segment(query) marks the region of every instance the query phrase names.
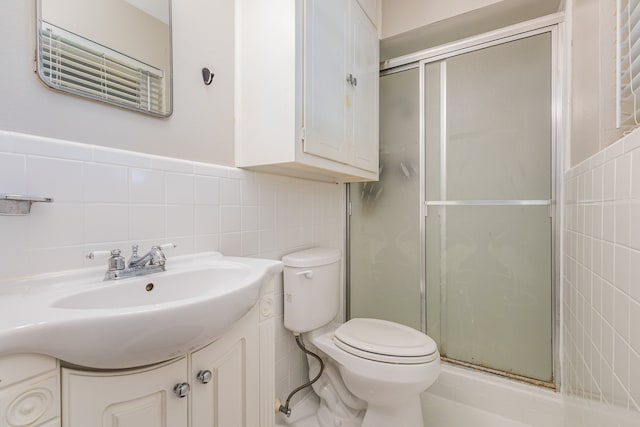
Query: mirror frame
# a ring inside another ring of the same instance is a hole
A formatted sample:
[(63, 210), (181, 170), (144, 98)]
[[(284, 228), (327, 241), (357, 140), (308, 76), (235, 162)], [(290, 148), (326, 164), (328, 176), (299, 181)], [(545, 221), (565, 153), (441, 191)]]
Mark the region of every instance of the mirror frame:
[(169, 66), (170, 70), (169, 75), (168, 90), (169, 104), (166, 113), (162, 114), (132, 106), (100, 97), (87, 92), (53, 85), (48, 80), (43, 74), (42, 53), (42, 40), (41, 36), (42, 26), (42, 7), (41, 2), (47, 0), (35, 0), (36, 4), (36, 49), (35, 54), (36, 58), (35, 71), (38, 75), (40, 81), (49, 88), (61, 93), (68, 94), (83, 98), (87, 98), (98, 102), (160, 118), (166, 118), (172, 115), (173, 111), (173, 76), (174, 72), (173, 61), (173, 38), (172, 15), (172, 0), (166, 0), (169, 8), (169, 41)]

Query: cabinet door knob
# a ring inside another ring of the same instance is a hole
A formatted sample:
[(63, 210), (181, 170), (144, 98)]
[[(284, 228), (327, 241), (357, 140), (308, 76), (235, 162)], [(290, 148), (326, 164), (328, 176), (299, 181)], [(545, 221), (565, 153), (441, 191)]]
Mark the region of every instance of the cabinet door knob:
[(352, 84), (354, 87), (357, 86), (357, 78), (354, 76), (352, 80)]
[(197, 373), (197, 379), (200, 383), (205, 384), (209, 383), (211, 381), (212, 377), (212, 372), (209, 370), (202, 370)]
[(187, 396), (190, 390), (190, 385), (187, 383), (179, 383), (174, 386), (173, 390), (175, 395), (181, 398), (183, 398)]
[(353, 85), (353, 80), (354, 78), (352, 74), (349, 74), (346, 79), (347, 82), (351, 85)]

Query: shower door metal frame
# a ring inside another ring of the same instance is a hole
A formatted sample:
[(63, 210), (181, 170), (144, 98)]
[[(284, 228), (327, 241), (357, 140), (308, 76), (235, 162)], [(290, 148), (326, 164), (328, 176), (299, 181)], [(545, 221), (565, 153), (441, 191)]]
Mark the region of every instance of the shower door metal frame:
[[(548, 205), (551, 219), (551, 307), (553, 378), (553, 383), (539, 383), (543, 385), (554, 387), (559, 390), (561, 377), (560, 373), (561, 363), (560, 355), (562, 334), (560, 330), (562, 310), (559, 293), (562, 274), (561, 250), (563, 246), (561, 229), (562, 225), (562, 203), (557, 203), (558, 197), (562, 197), (563, 192), (561, 176), (562, 166), (564, 164), (563, 119), (565, 64), (564, 57), (560, 55), (560, 47), (564, 40), (564, 13), (557, 13), (455, 42), (381, 62), (381, 76), (419, 68), (419, 101), (420, 105), (419, 138), (420, 174), (419, 226), (420, 240), (420, 308), (421, 330), (426, 333), (426, 219), (430, 203), (426, 201), (425, 96), (425, 65), (463, 54), (541, 34), (549, 33), (551, 37), (551, 164), (551, 200), (531, 200), (493, 201), (487, 200), (465, 201), (465, 204), (486, 205), (494, 203), (518, 205)], [(350, 274), (346, 276), (346, 318), (350, 319)], [(347, 190), (347, 230), (349, 232), (350, 214), (349, 187)], [(505, 373), (471, 365), (478, 369), (509, 376)], [(350, 247), (350, 236), (347, 231), (347, 249)], [(440, 203), (452, 205), (460, 204), (454, 201)], [(446, 120), (446, 114), (442, 114), (440, 120)], [(346, 264), (350, 266), (350, 258)]]

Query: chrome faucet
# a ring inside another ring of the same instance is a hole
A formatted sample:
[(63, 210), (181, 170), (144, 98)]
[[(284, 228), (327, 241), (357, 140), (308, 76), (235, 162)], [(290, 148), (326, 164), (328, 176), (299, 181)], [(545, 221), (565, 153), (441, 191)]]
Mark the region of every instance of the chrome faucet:
[[(164, 266), (166, 258), (160, 246), (153, 246), (149, 252), (142, 257), (138, 256), (138, 245), (132, 245), (132, 254), (128, 261), (128, 268), (144, 268), (146, 265), (153, 266), (157, 265)], [(174, 247), (176, 245), (171, 245)]]
[(132, 245), (132, 255), (126, 264), (119, 249), (115, 249), (110, 251), (95, 251), (88, 254), (86, 258), (93, 259), (102, 255), (109, 255), (108, 264), (108, 269), (105, 274), (105, 280), (114, 280), (165, 271), (166, 258), (162, 249), (171, 248), (176, 248), (175, 244), (170, 243), (162, 245), (153, 246), (150, 251), (143, 256), (138, 256), (138, 245)]

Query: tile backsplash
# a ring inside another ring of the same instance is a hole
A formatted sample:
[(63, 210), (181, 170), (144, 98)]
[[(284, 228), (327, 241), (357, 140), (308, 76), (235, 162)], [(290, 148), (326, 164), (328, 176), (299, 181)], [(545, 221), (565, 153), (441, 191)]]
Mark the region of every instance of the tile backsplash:
[(29, 216), (0, 216), (0, 279), (23, 275), (78, 268), (105, 262), (85, 260), (84, 254), (93, 250), (119, 248), (128, 256), (131, 244), (140, 244), (141, 252), (154, 244), (173, 242), (179, 246), (167, 255), (220, 250), (223, 254), (275, 258), (297, 249), (321, 244), (342, 247), (344, 186), (263, 174), (232, 168), (172, 159), (7, 132), (0, 132), (0, 193), (46, 196), (55, 199), (51, 204), (35, 204)]
[(564, 387), (568, 394), (601, 402), (608, 405), (640, 412), (640, 132), (636, 131), (568, 171), (565, 176), (565, 234), (563, 300), (564, 322)]

